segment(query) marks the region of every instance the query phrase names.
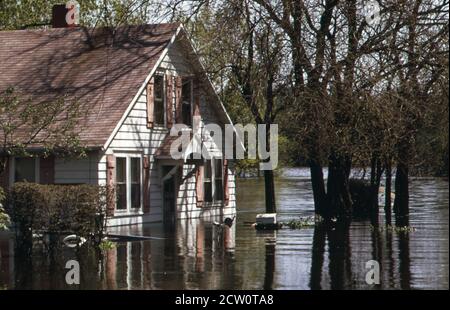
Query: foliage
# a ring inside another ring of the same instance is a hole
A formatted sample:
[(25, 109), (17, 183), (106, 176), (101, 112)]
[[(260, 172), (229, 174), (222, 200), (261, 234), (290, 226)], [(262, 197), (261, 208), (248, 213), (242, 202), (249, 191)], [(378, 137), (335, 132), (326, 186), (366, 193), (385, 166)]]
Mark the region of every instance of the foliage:
[(388, 225), (384, 226), (386, 227), (380, 226), (375, 226), (371, 225), (370, 228), (373, 232), (375, 230), (381, 232), (385, 231), (389, 232), (402, 233), (408, 233), (415, 232), (417, 229), (415, 227), (409, 226), (404, 226)]
[(1, 186), (0, 188), (0, 203), (1, 205), (6, 197), (6, 194), (3, 188)]
[(5, 230), (7, 230), (10, 224), (10, 219), (8, 215), (5, 211), (3, 207), (3, 203), (5, 199), (5, 193), (2, 187), (0, 187), (0, 231)]
[(8, 215), (5, 211), (1, 204), (0, 205), (0, 231), (8, 230), (10, 223), (10, 219)]
[[(19, 1), (13, 0), (2, 0), (0, 3), (0, 30), (22, 29), (42, 26), (51, 24), (52, 5), (64, 3), (67, 1), (55, 0), (23, 0)], [(90, 12), (94, 11), (98, 7), (99, 1), (93, 0), (82, 0), (84, 1), (79, 1), (81, 8), (80, 18), (82, 23), (87, 22), (92, 22), (93, 20)]]
[(289, 222), (283, 223), (283, 226), (286, 226), (290, 228), (291, 229), (300, 229), (314, 227), (316, 223), (316, 221), (315, 217), (308, 217), (304, 218), (301, 218), (296, 220), (294, 219), (290, 220)]
[(0, 175), (3, 171), (6, 164), (6, 160), (8, 156), (29, 156), (29, 147), (38, 145), (42, 147), (45, 156), (51, 154), (72, 155), (83, 156), (85, 149), (80, 141), (77, 126), (79, 119), (82, 115), (81, 103), (75, 102), (67, 102), (64, 97), (44, 102), (34, 102), (16, 89), (9, 88), (0, 93), (0, 152), (7, 156), (0, 156)]
[(373, 204), (378, 202), (378, 189), (373, 187), (369, 182), (363, 179), (349, 179), (349, 188), (353, 204), (353, 216), (359, 218), (366, 218), (371, 215), (374, 208), (379, 206)]
[(109, 240), (105, 239), (103, 240), (102, 240), (99, 246), (101, 250), (105, 251), (109, 250), (114, 249), (116, 245), (115, 244), (115, 243)]
[(12, 220), (16, 225), (18, 232), (25, 238), (30, 238), (33, 231), (40, 231), (52, 233), (72, 233), (87, 238), (93, 236), (102, 236), (105, 224), (107, 205), (113, 195), (111, 190), (107, 187), (102, 186), (84, 185), (64, 186), (66, 185), (43, 185), (31, 183), (15, 183), (10, 192), (8, 199), (8, 211)]
[[(86, 26), (92, 27), (105, 26), (118, 26), (128, 24), (136, 24), (148, 22), (150, 14), (158, 15), (158, 8), (161, 4), (161, 1), (151, 0), (140, 1), (132, 0), (83, 0), (78, 2), (80, 5), (80, 24)], [(4, 30), (33, 28), (51, 25), (52, 6), (56, 4), (61, 4), (67, 2), (59, 0), (24, 0), (20, 1), (12, 0), (2, 0), (0, 3), (0, 30)]]

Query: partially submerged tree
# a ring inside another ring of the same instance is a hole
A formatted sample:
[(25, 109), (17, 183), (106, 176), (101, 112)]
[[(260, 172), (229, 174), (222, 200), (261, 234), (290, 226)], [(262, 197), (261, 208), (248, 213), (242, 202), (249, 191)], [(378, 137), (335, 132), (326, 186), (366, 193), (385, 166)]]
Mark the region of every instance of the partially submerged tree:
[(72, 155), (76, 154), (79, 155), (84, 153), (84, 148), (79, 141), (77, 124), (83, 113), (79, 103), (67, 100), (63, 96), (57, 99), (40, 102), (34, 102), (33, 99), (22, 94), (18, 91), (12, 88), (8, 89), (0, 93), (0, 175), (4, 170), (9, 158), (13, 156), (29, 156), (34, 152), (38, 152), (46, 156), (51, 154)]

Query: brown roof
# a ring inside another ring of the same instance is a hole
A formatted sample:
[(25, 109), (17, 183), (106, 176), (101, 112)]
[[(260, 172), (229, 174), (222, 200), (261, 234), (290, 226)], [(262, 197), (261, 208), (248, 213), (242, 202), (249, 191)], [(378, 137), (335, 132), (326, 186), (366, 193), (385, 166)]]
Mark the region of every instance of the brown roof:
[(13, 87), (31, 98), (36, 103), (65, 96), (82, 104), (86, 114), (80, 122), (81, 138), (82, 142), (89, 146), (103, 146), (111, 134), (147, 76), (151, 71), (178, 28), (179, 24), (159, 24), (157, 25), (127, 26), (114, 29), (108, 28), (89, 29), (85, 28), (75, 28), (5, 31), (0, 31), (0, 93), (9, 87)]
[(155, 157), (159, 159), (167, 158), (171, 158), (171, 155), (170, 150), (172, 145), (179, 137), (180, 136), (176, 136), (166, 135), (166, 136), (160, 146), (156, 151), (155, 153)]

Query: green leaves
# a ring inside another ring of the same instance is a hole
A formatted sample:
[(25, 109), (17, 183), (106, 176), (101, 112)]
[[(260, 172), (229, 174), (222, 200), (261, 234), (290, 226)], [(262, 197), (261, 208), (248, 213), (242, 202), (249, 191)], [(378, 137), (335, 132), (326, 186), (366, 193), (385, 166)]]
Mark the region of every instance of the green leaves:
[(79, 236), (87, 237), (101, 235), (105, 226), (104, 220), (106, 219), (106, 207), (112, 193), (110, 188), (101, 186), (85, 185), (66, 186), (60, 185), (43, 185), (31, 183), (16, 183), (11, 190), (8, 203), (11, 219), (16, 223), (18, 228), (22, 235), (26, 235), (29, 230), (41, 231), (55, 233), (74, 233)]
[[(79, 120), (82, 115), (81, 103), (67, 100), (64, 96), (55, 99), (42, 102), (34, 102), (32, 98), (21, 93), (13, 88), (9, 88), (0, 93), (0, 151), (10, 156), (28, 156), (28, 148), (31, 146), (37, 146), (41, 147), (46, 155), (53, 153), (63, 153), (63, 155), (71, 155), (84, 156), (84, 148), (79, 139), (77, 126)], [(4, 168), (0, 165), (0, 174)]]

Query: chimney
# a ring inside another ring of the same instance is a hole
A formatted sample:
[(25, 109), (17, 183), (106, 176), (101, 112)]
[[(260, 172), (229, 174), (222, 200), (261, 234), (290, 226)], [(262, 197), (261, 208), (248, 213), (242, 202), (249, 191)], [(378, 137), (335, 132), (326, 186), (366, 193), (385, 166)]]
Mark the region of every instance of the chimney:
[(68, 10), (64, 4), (58, 4), (53, 6), (52, 11), (52, 27), (55, 28), (64, 28), (68, 27), (68, 25), (66, 21), (66, 15), (68, 12)]

